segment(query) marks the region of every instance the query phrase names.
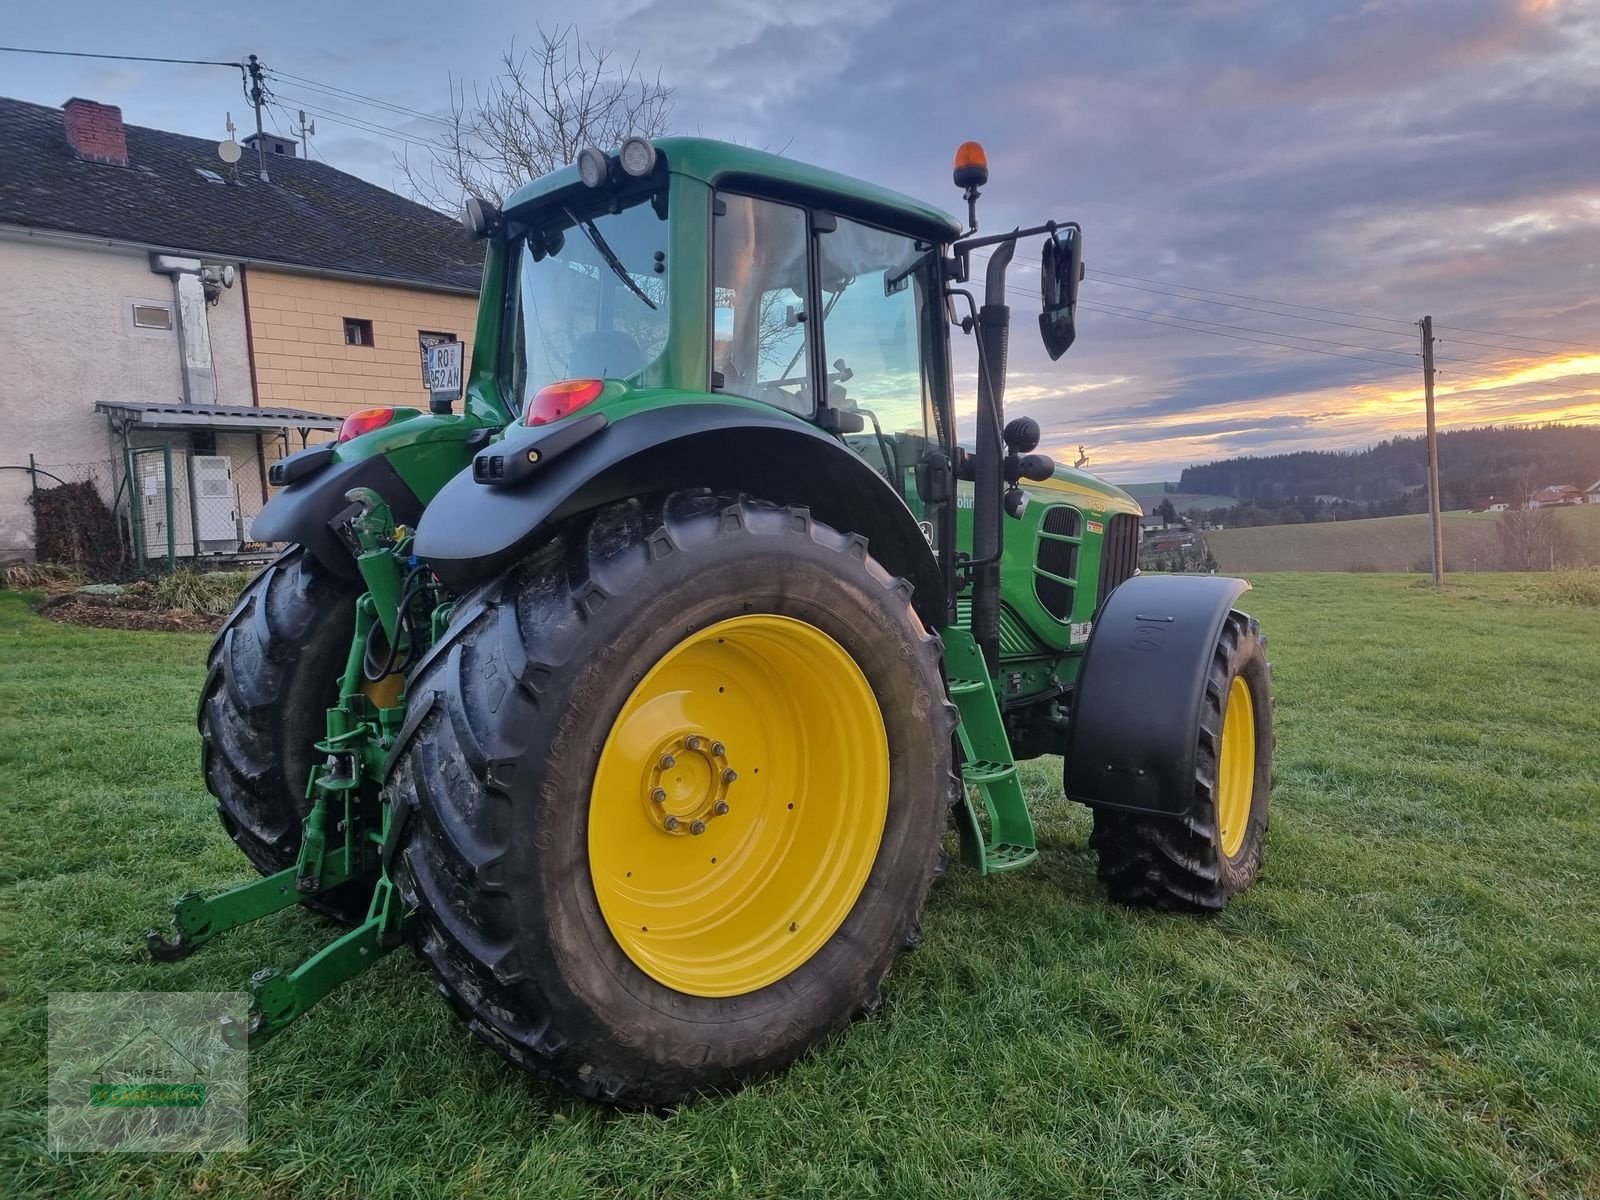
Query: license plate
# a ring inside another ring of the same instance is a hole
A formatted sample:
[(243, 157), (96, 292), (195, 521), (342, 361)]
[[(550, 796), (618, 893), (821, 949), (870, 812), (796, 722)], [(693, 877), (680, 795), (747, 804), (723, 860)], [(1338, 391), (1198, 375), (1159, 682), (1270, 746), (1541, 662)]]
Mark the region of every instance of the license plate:
[(431, 401), (454, 401), (461, 396), (464, 355), (464, 344), (460, 341), (452, 341), (429, 346), (425, 353), (425, 375)]

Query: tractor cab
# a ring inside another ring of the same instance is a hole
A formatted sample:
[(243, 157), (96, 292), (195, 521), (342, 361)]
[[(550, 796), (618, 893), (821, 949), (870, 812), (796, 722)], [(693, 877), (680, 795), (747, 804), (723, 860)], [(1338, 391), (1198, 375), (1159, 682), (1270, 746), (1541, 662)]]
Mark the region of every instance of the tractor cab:
[(479, 380), (482, 398), (496, 400), (525, 424), (548, 423), (608, 394), (663, 387), (763, 403), (842, 438), (888, 480), (900, 488), (931, 445), (949, 440), (948, 351), (943, 295), (944, 254), (961, 229), (954, 219), (919, 202), (809, 168), (764, 153), (697, 139), (665, 139), (631, 156), (586, 161), (519, 191), (501, 215), (476, 209), (480, 232), (495, 234), (494, 266), (504, 276), (505, 364), (497, 378)]
[[(589, 406), (622, 416), (633, 406), (719, 401), (774, 410), (844, 446), (896, 493), (938, 560), (945, 608), (969, 585), (957, 552), (956, 481), (977, 481), (980, 460), (992, 459), (995, 487), (981, 486), (973, 515), (975, 540), (997, 548), (960, 550), (977, 561), (998, 552), (1000, 512), (1000, 477), (1010, 463), (1012, 491), (1023, 473), (1021, 452), (1004, 457), (999, 424), (1007, 323), (1003, 261), (1018, 238), (1043, 234), (1046, 285), (1041, 325), (1053, 357), (1070, 344), (1082, 237), (1070, 223), (976, 239), (976, 199), (988, 173), (981, 149), (971, 142), (960, 149), (954, 178), (968, 199), (969, 226), (914, 198), (774, 155), (702, 139), (631, 139), (614, 155), (585, 151), (573, 166), (528, 184), (510, 198), (503, 213), (475, 200), (464, 217), (470, 232), (491, 239), (486, 292), (498, 290), (501, 303), (483, 306), (469, 400), (488, 420), (536, 428)], [(982, 358), (996, 367), (983, 372), (976, 446), (957, 445), (950, 345), (951, 321), (963, 299), (972, 310), (958, 327), (978, 336)], [(964, 284), (976, 249), (1007, 250), (990, 256), (986, 320)], [(1025, 477), (1046, 479), (1054, 464), (1033, 454)], [(976, 587), (998, 586), (980, 560)], [(815, 478), (820, 459), (794, 468)]]

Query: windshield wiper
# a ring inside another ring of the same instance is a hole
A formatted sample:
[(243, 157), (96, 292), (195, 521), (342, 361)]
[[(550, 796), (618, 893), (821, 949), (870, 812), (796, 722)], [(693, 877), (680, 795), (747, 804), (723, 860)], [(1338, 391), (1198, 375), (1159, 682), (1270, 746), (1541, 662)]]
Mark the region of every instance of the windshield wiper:
[(583, 231), (585, 235), (613, 272), (628, 288), (652, 310), (657, 309), (657, 305), (634, 280), (591, 220), (579, 220), (568, 210), (564, 210), (569, 219)]

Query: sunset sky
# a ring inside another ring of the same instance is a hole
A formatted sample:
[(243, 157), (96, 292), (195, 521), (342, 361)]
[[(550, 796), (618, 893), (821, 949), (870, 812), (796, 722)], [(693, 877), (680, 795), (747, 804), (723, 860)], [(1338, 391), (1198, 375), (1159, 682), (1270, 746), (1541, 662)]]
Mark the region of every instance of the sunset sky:
[[(957, 208), (948, 162), (957, 142), (974, 137), (987, 145), (993, 175), (979, 210), (985, 232), (1055, 216), (1084, 224), (1088, 267), (1078, 345), (1056, 365), (1043, 356), (1034, 326), (1037, 277), (1025, 260), (1014, 271), (1010, 412), (1035, 415), (1047, 429), (1045, 447), (1070, 462), (1084, 444), (1091, 468), (1119, 480), (1174, 478), (1184, 464), (1245, 453), (1354, 448), (1422, 427), (1417, 319), (1430, 312), (1438, 327), (1440, 424), (1600, 419), (1600, 5), (1589, 1), (1409, 3), (1397, 0), (961, 4), (752, 0), (591, 0), (580, 9), (585, 35), (638, 60), (675, 89), (674, 129), (773, 148)], [(232, 60), (253, 51), (278, 72), (279, 129), (299, 107), (322, 109), (316, 148), (332, 165), (396, 186), (395, 153), (423, 154), (437, 122), (328, 95), (329, 86), (428, 114), (445, 110), (448, 78), (487, 80), (502, 49), (574, 16), (573, 6), (482, 1), (466, 9), (404, 0), (384, 7), (289, 0), (271, 7), (87, 2), (16, 13), (1, 40), (11, 45)], [(128, 122), (222, 138), (225, 112), (246, 124), (238, 76), (222, 69), (0, 55), (0, 93), (57, 105), (73, 94), (122, 105)]]

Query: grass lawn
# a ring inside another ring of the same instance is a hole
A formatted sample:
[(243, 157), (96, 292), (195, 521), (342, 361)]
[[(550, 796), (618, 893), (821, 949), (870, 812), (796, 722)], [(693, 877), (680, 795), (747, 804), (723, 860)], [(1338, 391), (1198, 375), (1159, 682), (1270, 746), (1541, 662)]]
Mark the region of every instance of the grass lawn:
[(0, 1195), (19, 1196), (923, 1196), (1600, 1196), (1600, 609), (1540, 605), (1522, 576), (1478, 576), (1438, 597), (1402, 575), (1267, 575), (1248, 600), (1272, 637), (1280, 737), (1275, 814), (1262, 881), (1218, 920), (1178, 918), (1110, 908), (1096, 889), (1086, 813), (1060, 800), (1057, 762), (1029, 766), (1045, 852), (1035, 869), (986, 881), (955, 868), (931, 897), (922, 947), (891, 974), (884, 1007), (776, 1079), (660, 1117), (612, 1115), (514, 1073), (466, 1034), (409, 953), (394, 953), (251, 1058), (251, 1150), (233, 1155), (87, 1155), (53, 1161), (43, 1153), (46, 995), (52, 990), (189, 989), (241, 986), (256, 966), (292, 963), (329, 929), (301, 910), (234, 932), (177, 965), (149, 963), (139, 937), (178, 889), (242, 882), (249, 870), (220, 830), (199, 778), (193, 714), (205, 646), (203, 636), (82, 630), (36, 619), (16, 594), (0, 593), (0, 760), (4, 773), (1, 1033), (7, 1102), (0, 1146)]
[[(1431, 521), (1426, 513), (1403, 516), (1306, 524), (1234, 528), (1205, 533), (1206, 540), (1224, 573), (1249, 574), (1261, 572), (1321, 570), (1332, 571), (1430, 572)], [(1498, 569), (1505, 557), (1498, 529), (1501, 513), (1455, 511), (1442, 513), (1442, 534), (1447, 570), (1468, 573)], [(1570, 532), (1577, 563), (1600, 565), (1600, 506), (1587, 505), (1550, 510)]]

